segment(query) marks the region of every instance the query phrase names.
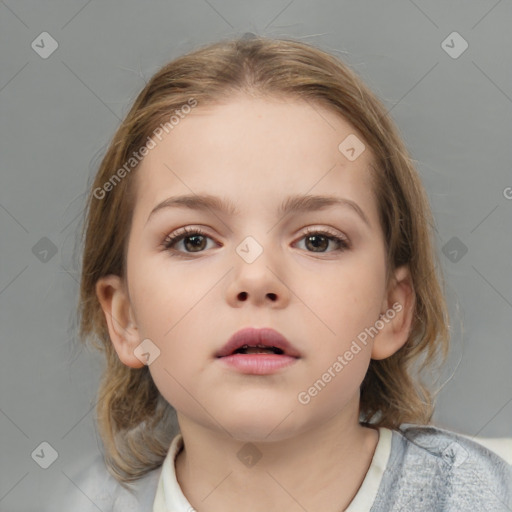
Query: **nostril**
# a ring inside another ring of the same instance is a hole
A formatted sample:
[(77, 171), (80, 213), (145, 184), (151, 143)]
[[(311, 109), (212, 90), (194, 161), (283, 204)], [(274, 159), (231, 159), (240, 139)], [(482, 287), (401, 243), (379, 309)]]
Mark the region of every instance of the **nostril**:
[[(247, 292), (240, 292), (238, 295), (238, 299), (243, 301), (247, 300), (247, 296), (248, 296)], [(276, 301), (277, 299), (277, 295), (274, 293), (268, 293), (267, 296), (271, 299), (269, 300)]]

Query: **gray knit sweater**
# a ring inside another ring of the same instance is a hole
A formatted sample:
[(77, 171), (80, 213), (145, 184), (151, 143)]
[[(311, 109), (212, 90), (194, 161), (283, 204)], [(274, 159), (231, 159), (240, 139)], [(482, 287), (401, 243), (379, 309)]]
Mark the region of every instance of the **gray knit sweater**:
[(391, 454), (374, 503), (370, 512), (408, 511), (443, 512), (475, 512), (479, 511), (512, 512), (512, 467), (500, 457), (479, 444), (458, 434), (434, 427), (426, 427), (410, 426), (393, 432)]

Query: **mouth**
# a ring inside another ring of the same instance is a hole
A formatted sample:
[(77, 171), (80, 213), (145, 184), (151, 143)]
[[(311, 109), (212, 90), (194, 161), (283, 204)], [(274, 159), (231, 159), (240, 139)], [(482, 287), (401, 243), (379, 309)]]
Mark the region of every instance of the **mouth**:
[(236, 355), (237, 354), (261, 354), (287, 356), (296, 358), (300, 358), (300, 353), (285, 337), (273, 329), (269, 328), (255, 329), (257, 328), (246, 328), (236, 332), (220, 350), (214, 355), (219, 358)]
[(264, 375), (274, 373), (281, 369), (292, 365), (300, 359), (300, 354), (287, 339), (275, 330), (266, 328), (262, 329), (246, 328), (235, 333), (228, 341), (221, 350), (216, 353), (216, 357), (226, 366), (241, 373), (257, 375)]

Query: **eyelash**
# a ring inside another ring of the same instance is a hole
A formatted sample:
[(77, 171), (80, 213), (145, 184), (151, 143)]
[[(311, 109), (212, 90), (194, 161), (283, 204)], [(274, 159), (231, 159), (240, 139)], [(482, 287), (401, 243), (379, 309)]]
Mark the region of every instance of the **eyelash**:
[[(185, 227), (177, 232), (166, 237), (162, 244), (163, 248), (168, 251), (175, 253), (174, 255), (178, 256), (193, 255), (193, 252), (183, 252), (172, 249), (172, 246), (176, 244), (183, 239), (195, 235), (200, 235), (212, 239), (209, 235), (199, 228), (193, 228)], [(313, 234), (324, 236), (329, 240), (338, 243), (338, 248), (332, 251), (326, 252), (320, 252), (317, 254), (327, 254), (330, 252), (342, 252), (351, 248), (349, 240), (332, 232), (327, 229), (323, 229), (307, 228), (299, 240), (304, 238)], [(314, 250), (309, 252), (315, 254)], [(197, 251), (199, 253), (205, 251)]]

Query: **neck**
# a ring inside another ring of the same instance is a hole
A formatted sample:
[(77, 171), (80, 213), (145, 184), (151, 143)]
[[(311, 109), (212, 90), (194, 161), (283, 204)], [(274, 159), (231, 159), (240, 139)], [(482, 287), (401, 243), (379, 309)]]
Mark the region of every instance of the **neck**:
[(378, 430), (361, 426), (353, 414), (350, 422), (345, 410), (319, 426), (281, 440), (269, 442), (244, 442), (227, 435), (225, 431), (213, 431), (178, 415), (184, 446), (175, 463), (177, 479), (184, 494), (193, 507), (199, 512), (228, 512), (242, 509), (248, 511), (286, 511), (322, 510), (326, 512), (340, 512), (350, 504), (362, 483), (370, 465), (378, 439)]

